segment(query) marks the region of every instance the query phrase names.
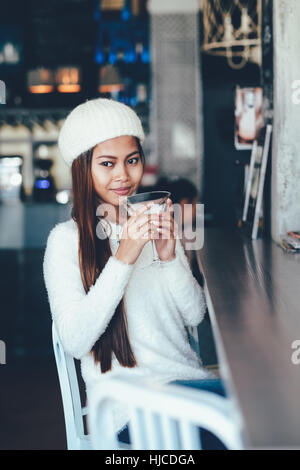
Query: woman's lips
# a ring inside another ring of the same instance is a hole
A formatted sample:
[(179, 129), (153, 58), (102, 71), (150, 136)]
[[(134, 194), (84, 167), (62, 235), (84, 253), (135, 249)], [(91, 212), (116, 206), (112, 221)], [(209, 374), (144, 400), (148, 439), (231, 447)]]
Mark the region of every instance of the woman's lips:
[(119, 195), (125, 195), (129, 193), (127, 192), (129, 192), (131, 188), (129, 186), (128, 188), (118, 189), (111, 190), (114, 192)]

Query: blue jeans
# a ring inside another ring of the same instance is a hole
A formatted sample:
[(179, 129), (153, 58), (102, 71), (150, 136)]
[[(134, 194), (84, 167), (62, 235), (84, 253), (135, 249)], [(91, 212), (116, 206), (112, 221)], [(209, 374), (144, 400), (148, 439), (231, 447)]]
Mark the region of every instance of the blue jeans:
[[(170, 384), (181, 385), (194, 388), (201, 390), (210, 391), (219, 395), (226, 397), (226, 391), (223, 384), (222, 380), (218, 378), (214, 379), (192, 380), (179, 380), (168, 383)], [(209, 431), (199, 428), (199, 430), (202, 447), (205, 450), (226, 450), (226, 449), (219, 439), (211, 433)], [(128, 425), (118, 435), (119, 441), (129, 444), (130, 440)]]

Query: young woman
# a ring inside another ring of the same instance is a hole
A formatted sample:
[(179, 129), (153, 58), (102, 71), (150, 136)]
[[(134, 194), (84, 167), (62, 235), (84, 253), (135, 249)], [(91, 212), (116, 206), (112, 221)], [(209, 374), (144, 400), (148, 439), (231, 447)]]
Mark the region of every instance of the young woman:
[[(73, 195), (72, 217), (66, 222), (57, 224), (49, 234), (44, 259), (44, 276), (53, 320), (65, 350), (74, 357), (81, 360), (81, 372), (86, 385), (87, 398), (92, 387), (105, 376), (122, 373), (137, 377), (144, 377), (164, 384), (174, 382), (203, 387), (208, 383), (219, 393), (224, 394), (221, 382), (210, 372), (204, 368), (198, 356), (189, 345), (186, 326), (199, 324), (204, 316), (206, 306), (203, 291), (193, 276), (180, 241), (176, 236), (176, 229), (172, 215), (172, 201), (168, 200), (169, 210), (161, 214), (146, 214), (148, 206), (143, 206), (131, 217), (124, 219), (120, 210), (122, 200), (136, 192), (142, 179), (145, 161), (141, 145), (144, 135), (140, 120), (131, 108), (112, 100), (96, 99), (77, 106), (66, 119), (59, 135), (59, 147), (63, 158), (71, 168)], [(123, 429), (129, 421), (126, 411), (115, 405), (112, 409), (115, 431)], [(151, 266), (152, 252), (151, 239), (155, 239), (156, 248), (161, 261), (160, 267)]]

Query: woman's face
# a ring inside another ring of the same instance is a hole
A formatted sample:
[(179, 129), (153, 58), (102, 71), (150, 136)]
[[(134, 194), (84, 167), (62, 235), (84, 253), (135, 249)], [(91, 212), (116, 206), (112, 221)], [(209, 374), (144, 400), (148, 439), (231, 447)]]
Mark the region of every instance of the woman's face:
[[(131, 136), (120, 136), (106, 141), (99, 144), (94, 148), (92, 156), (91, 170), (94, 188), (100, 199), (104, 202), (118, 207), (122, 198), (130, 196), (137, 190), (143, 175), (143, 166), (137, 143), (135, 138)], [(113, 191), (120, 188), (130, 188), (126, 194), (118, 193)]]

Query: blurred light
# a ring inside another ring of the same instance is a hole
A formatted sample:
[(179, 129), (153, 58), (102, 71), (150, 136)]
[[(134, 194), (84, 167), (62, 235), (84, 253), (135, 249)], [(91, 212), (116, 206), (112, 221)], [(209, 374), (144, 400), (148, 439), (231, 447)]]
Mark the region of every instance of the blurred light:
[(44, 145), (40, 145), (37, 150), (37, 154), (39, 155), (39, 158), (46, 158), (50, 155), (49, 154), (48, 146)]
[(122, 12), (121, 16), (122, 16), (123, 21), (128, 21), (130, 17), (131, 16), (129, 11), (127, 9), (123, 9)]
[(124, 62), (127, 63), (133, 63), (137, 62), (137, 54), (134, 50), (130, 50), (125, 53), (124, 54)]
[(81, 90), (80, 79), (80, 69), (77, 67), (73, 67), (60, 67), (56, 69), (55, 78), (58, 92), (65, 93), (77, 93)]
[(19, 54), (17, 49), (15, 45), (9, 42), (8, 42), (4, 45), (3, 50), (4, 61), (7, 63), (12, 63), (14, 64), (19, 62)]
[(11, 157), (1, 157), (0, 161), (1, 163), (1, 165), (10, 166), (16, 166), (21, 165), (23, 160), (22, 157), (17, 157), (19, 156), (13, 157), (13, 156)]
[(57, 90), (62, 93), (78, 93), (81, 89), (81, 87), (82, 86), (73, 84), (75, 85), (68, 84), (70, 85), (58, 85)]
[(63, 191), (59, 191), (56, 195), (56, 201), (61, 204), (66, 204), (68, 203), (70, 198), (69, 194), (69, 190), (61, 190)]
[(119, 10), (123, 7), (124, 1), (125, 0), (102, 0), (101, 2), (101, 6), (102, 10)]
[(27, 82), (30, 93), (36, 94), (51, 93), (54, 89), (54, 83), (53, 74), (50, 69), (42, 68), (37, 68), (39, 69), (30, 70), (27, 75)]
[(134, 107), (137, 105), (137, 98), (134, 96), (130, 98), (130, 105)]
[(101, 17), (101, 15), (100, 10), (96, 10), (94, 13), (94, 19), (95, 21), (99, 21)]
[(124, 0), (124, 5), (122, 11), (121, 16), (123, 20), (124, 21), (128, 21), (130, 19), (131, 15), (130, 2), (128, 0)]
[(101, 68), (99, 74), (99, 85), (98, 92), (103, 93), (115, 92), (120, 91), (124, 89), (124, 85), (122, 81), (121, 77), (117, 68), (111, 65), (106, 66)]
[(149, 63), (150, 61), (150, 53), (149, 49), (146, 48), (146, 46), (144, 46), (143, 49), (141, 56), (141, 61), (144, 63)]
[(35, 186), (39, 189), (48, 189), (50, 185), (50, 182), (49, 181), (44, 179), (45, 180), (38, 180), (35, 182)]
[(22, 175), (19, 173), (15, 173), (13, 174), (12, 174), (10, 179), (10, 183), (15, 186), (19, 186), (22, 182)]
[(36, 86), (31, 86), (29, 87), (29, 91), (34, 94), (44, 94), (51, 93), (53, 90), (53, 86), (49, 85), (34, 85)]
[(96, 10), (95, 8), (94, 15), (94, 20), (96, 21), (100, 21), (102, 14), (102, 0), (98, 0), (97, 3)]
[(116, 62), (118, 58), (117, 53), (114, 51), (110, 50), (108, 58), (108, 62), (112, 65), (114, 65)]
[(97, 51), (95, 58), (96, 63), (101, 64), (103, 64), (105, 60), (104, 53), (103, 55), (102, 51)]
[(99, 86), (99, 92), (102, 93), (113, 93), (121, 91), (123, 88), (119, 85), (103, 85)]
[(139, 83), (136, 88), (136, 92), (137, 100), (138, 103), (146, 103), (147, 101), (147, 88), (145, 84), (141, 83)]

